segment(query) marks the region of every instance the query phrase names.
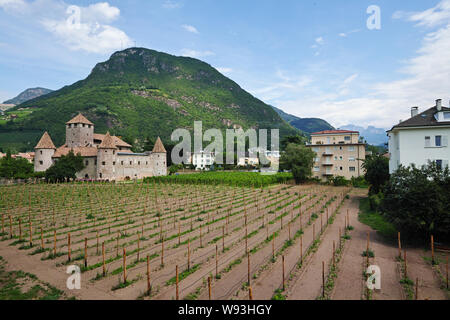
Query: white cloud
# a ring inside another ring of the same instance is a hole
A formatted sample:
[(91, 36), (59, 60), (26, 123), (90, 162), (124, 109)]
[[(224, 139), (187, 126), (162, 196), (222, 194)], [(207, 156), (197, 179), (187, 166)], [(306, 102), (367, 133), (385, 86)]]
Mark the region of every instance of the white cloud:
[(322, 45), (324, 44), (324, 40), (323, 37), (319, 37), (315, 39), (315, 41), (318, 45)]
[(422, 12), (417, 12), (407, 13), (409, 12), (398, 11), (393, 14), (394, 19), (406, 19), (413, 22), (417, 22), (418, 27), (419, 26), (434, 27), (440, 25), (449, 23), (450, 19), (450, 0), (443, 0), (434, 7), (429, 9)]
[(181, 8), (183, 6), (182, 3), (174, 1), (167, 0), (162, 4), (163, 8), (168, 9), (174, 9)]
[(184, 56), (196, 58), (201, 58), (209, 56), (215, 55), (215, 53), (211, 51), (199, 51), (191, 49), (182, 49), (181, 51), (181, 55)]
[(181, 27), (187, 31), (193, 33), (197, 34), (199, 33), (197, 29), (194, 26), (190, 25), (182, 25)]
[(233, 72), (233, 69), (225, 67), (217, 67), (216, 70), (217, 70), (221, 73), (224, 74), (228, 74)]
[[(450, 54), (450, 17), (446, 18), (450, 10), (450, 0), (440, 1), (436, 7), (418, 13), (403, 15), (408, 21), (415, 22), (417, 26), (429, 28), (435, 27), (424, 36), (420, 48), (416, 51), (415, 56), (403, 62), (398, 70), (399, 80), (370, 84), (364, 83), (364, 93), (355, 93), (354, 85), (361, 85), (361, 81), (355, 83), (359, 76), (355, 74), (344, 78), (342, 82), (334, 86), (336, 90), (325, 90), (322, 86), (310, 88), (306, 91), (294, 96), (290, 90), (285, 90), (275, 97), (271, 97), (268, 102), (281, 107), (286, 111), (302, 117), (321, 117), (327, 120), (337, 127), (351, 123), (364, 126), (372, 125), (389, 129), (400, 120), (407, 120), (410, 116), (410, 107), (415, 106), (420, 106), (420, 112), (434, 106), (435, 100), (440, 98), (447, 102), (450, 98)], [(351, 98), (344, 97), (349, 94), (353, 94)]]
[(351, 34), (356, 33), (362, 30), (358, 29), (354, 29), (356, 30), (352, 30), (348, 32), (344, 32), (337, 34), (341, 37), (347, 37)]
[(111, 23), (120, 17), (120, 10), (106, 2), (95, 3), (85, 7), (71, 5), (61, 1), (55, 0), (42, 0), (31, 2), (26, 2), (22, 0), (0, 0), (0, 7), (4, 8), (6, 12), (20, 16), (30, 21), (34, 21), (38, 26), (42, 27), (49, 32), (62, 44), (71, 50), (80, 50), (92, 53), (104, 54), (121, 48), (125, 48), (131, 46), (132, 42), (125, 32), (111, 25)]

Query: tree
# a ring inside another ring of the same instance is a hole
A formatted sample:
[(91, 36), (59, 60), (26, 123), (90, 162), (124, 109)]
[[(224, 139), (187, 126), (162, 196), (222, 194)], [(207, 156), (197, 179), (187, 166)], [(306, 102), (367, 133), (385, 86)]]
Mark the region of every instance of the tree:
[(394, 173), (393, 173), (384, 190), (384, 198), (381, 204), (381, 209), (384, 213), (387, 219), (393, 223), (399, 231), (424, 239), (433, 234), (442, 241), (450, 240), (450, 199), (449, 195), (450, 185), (450, 172), (448, 167), (442, 170), (438, 168), (436, 164), (430, 162), (427, 166), (420, 169), (413, 166), (407, 168), (402, 166)]
[(281, 150), (286, 150), (288, 144), (292, 144), (290, 143), (301, 145), (301, 144), (305, 144), (305, 138), (299, 135), (293, 135), (289, 136), (286, 136), (282, 139), (281, 144)]
[(12, 158), (10, 150), (8, 151), (5, 157), (0, 160), (0, 177), (11, 179), (25, 179), (31, 177), (33, 174), (33, 164), (25, 159), (21, 158)]
[(389, 159), (388, 159), (382, 155), (374, 154), (369, 156), (364, 160), (362, 165), (365, 170), (365, 180), (370, 184), (369, 194), (378, 194), (389, 179)]
[(61, 156), (61, 158), (54, 163), (51, 167), (46, 170), (45, 175), (46, 180), (50, 182), (61, 182), (68, 181), (76, 179), (76, 173), (80, 171), (85, 167), (84, 165), (82, 156), (79, 154), (75, 155), (72, 150), (65, 156)]
[(293, 144), (291, 143), (287, 145), (284, 153), (282, 155), (280, 161), (280, 169), (287, 169), (291, 171), (297, 184), (301, 183), (305, 181), (310, 178), (312, 174), (313, 160), (316, 155), (314, 151), (307, 147), (303, 145)]

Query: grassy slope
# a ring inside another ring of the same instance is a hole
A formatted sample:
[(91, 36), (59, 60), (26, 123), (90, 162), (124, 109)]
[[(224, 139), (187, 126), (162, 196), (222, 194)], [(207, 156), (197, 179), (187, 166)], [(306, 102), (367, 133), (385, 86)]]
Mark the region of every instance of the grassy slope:
[[(20, 140), (22, 130), (48, 131), (57, 145), (63, 143), (65, 130), (64, 123), (79, 112), (83, 112), (95, 124), (97, 133), (104, 133), (108, 130), (114, 134), (126, 137), (143, 139), (147, 137), (156, 138), (159, 134), (166, 143), (175, 128), (192, 129), (194, 120), (202, 120), (204, 128), (218, 128), (224, 131), (227, 127), (222, 121), (226, 119), (247, 129), (251, 127), (268, 129), (279, 128), (281, 136), (299, 133), (296, 129), (287, 124), (272, 108), (249, 94), (231, 80), (225, 77), (209, 65), (196, 59), (173, 56), (163, 53), (141, 48), (134, 48), (113, 54), (108, 61), (98, 64), (86, 79), (39, 98), (34, 99), (14, 108), (27, 107), (39, 109), (26, 117), (18, 119), (11, 123), (0, 125), (0, 132), (15, 132)], [(174, 108), (168, 105), (167, 101), (176, 101), (178, 105)], [(136, 95), (135, 90), (148, 97)]]
[(395, 227), (389, 222), (385, 220), (385, 219), (381, 214), (377, 212), (373, 212), (370, 208), (369, 199), (365, 198), (360, 201), (360, 206), (359, 221), (369, 226), (380, 234), (385, 238), (391, 240), (397, 238), (397, 231)]

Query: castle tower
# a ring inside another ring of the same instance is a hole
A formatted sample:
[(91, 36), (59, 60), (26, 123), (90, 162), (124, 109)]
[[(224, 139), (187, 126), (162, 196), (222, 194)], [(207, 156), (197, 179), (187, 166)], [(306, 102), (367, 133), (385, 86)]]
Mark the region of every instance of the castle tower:
[(154, 176), (158, 176), (167, 175), (167, 152), (160, 138), (161, 137), (158, 137), (155, 143), (154, 147), (152, 151), (153, 165), (154, 170), (153, 174)]
[(82, 147), (89, 146), (93, 146), (94, 138), (94, 124), (87, 119), (80, 113), (75, 117), (71, 120), (66, 123), (66, 144), (68, 148)]
[(98, 147), (97, 158), (97, 179), (106, 180), (115, 180), (115, 170), (117, 154), (116, 153), (117, 148), (114, 141), (108, 131), (102, 142)]
[(38, 143), (35, 147), (34, 172), (42, 172), (47, 170), (53, 163), (52, 158), (54, 154), (56, 149), (54, 144), (48, 132), (45, 132)]

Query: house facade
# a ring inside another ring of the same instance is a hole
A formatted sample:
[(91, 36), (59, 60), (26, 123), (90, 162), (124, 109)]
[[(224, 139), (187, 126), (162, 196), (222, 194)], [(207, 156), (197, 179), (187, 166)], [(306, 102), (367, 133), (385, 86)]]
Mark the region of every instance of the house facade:
[(215, 160), (215, 153), (213, 152), (206, 152), (202, 150), (200, 151), (191, 153), (189, 159), (190, 163), (194, 166), (196, 170), (204, 170), (208, 167), (214, 164)]
[(419, 114), (419, 107), (413, 107), (411, 110), (411, 118), (396, 125), (392, 129), (387, 132), (389, 137), (389, 169), (391, 174), (397, 170), (400, 165), (407, 167), (413, 165), (420, 168), (422, 166), (427, 165), (429, 161), (434, 162), (441, 168), (448, 166), (450, 158), (450, 148), (448, 144), (448, 140), (450, 135), (450, 108), (442, 106), (442, 100), (438, 99), (435, 106)]
[(349, 180), (353, 177), (358, 177), (364, 175), (364, 171), (362, 165), (366, 157), (365, 144), (360, 142), (359, 136), (359, 132), (355, 131), (341, 130), (328, 130), (326, 131), (316, 132), (311, 134), (311, 143), (306, 145), (316, 153), (313, 168), (313, 177), (323, 180), (338, 176), (342, 176)]
[(76, 174), (78, 179), (110, 180), (140, 179), (146, 177), (167, 175), (167, 166), (166, 151), (159, 136), (151, 152), (137, 153), (131, 152), (131, 146), (116, 136), (112, 136), (108, 133), (104, 135), (94, 133), (94, 124), (80, 114), (66, 123), (66, 143), (58, 148), (56, 148), (49, 134), (45, 132), (35, 148), (34, 168), (36, 172), (41, 172), (46, 170), (62, 156), (67, 155), (71, 150), (76, 154), (80, 154), (83, 158), (85, 168)]

